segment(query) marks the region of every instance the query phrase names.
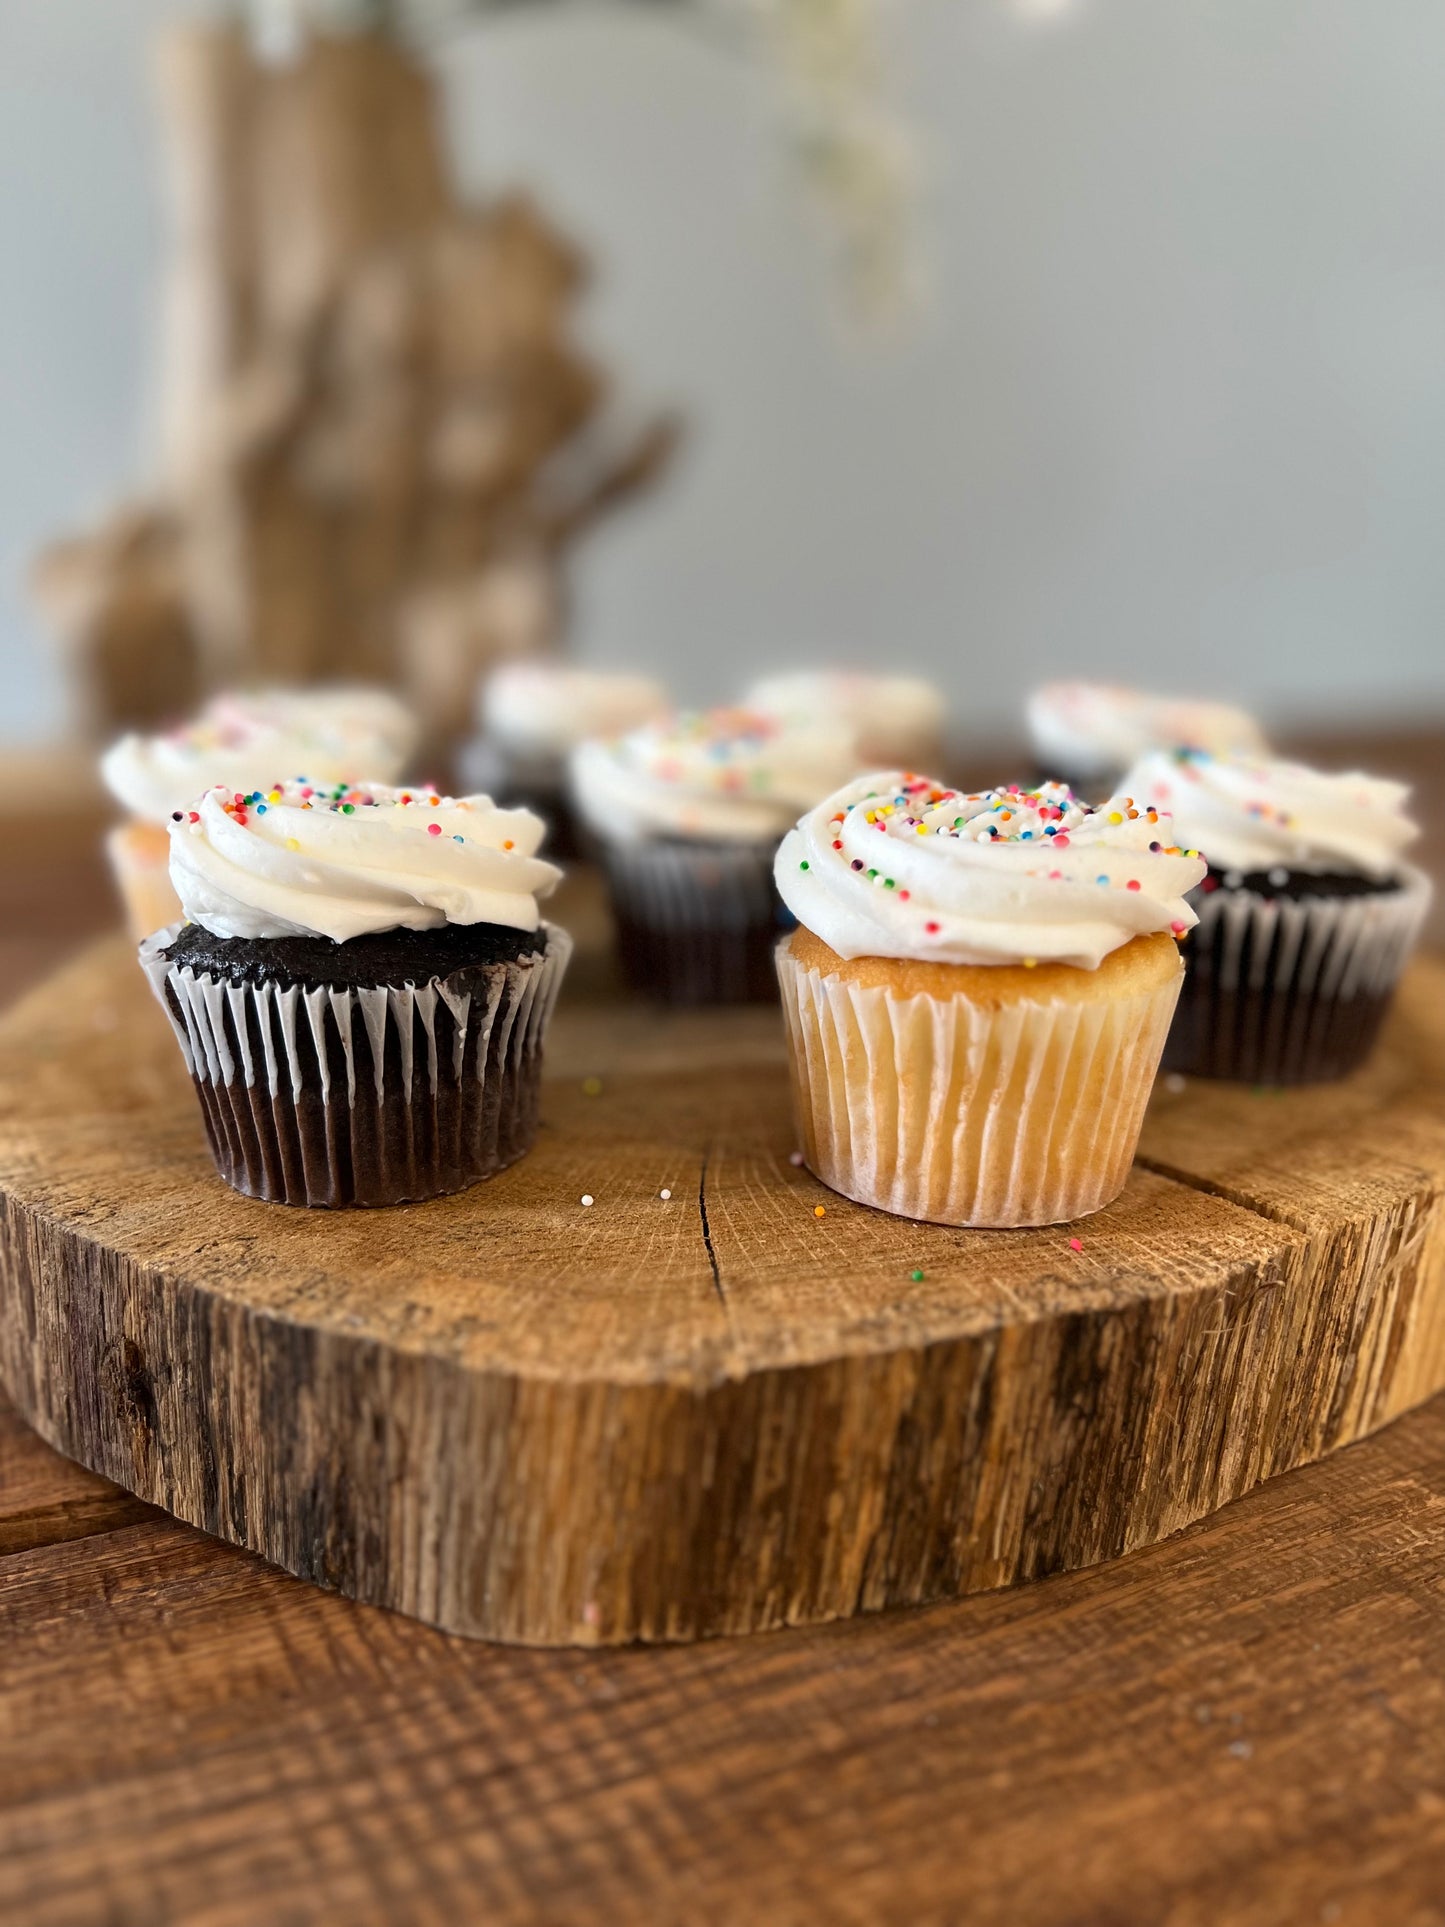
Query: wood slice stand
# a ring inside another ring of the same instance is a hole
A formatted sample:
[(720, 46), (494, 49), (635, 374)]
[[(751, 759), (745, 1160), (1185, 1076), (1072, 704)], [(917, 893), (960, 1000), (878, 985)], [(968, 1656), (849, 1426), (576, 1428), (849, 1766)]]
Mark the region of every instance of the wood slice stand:
[(543, 1137), (521, 1166), (462, 1196), (389, 1212), (303, 1213), (241, 1199), (215, 1177), (176, 1046), (124, 942), (96, 946), (0, 1022), (0, 1376), (36, 1429), (63, 1451), (182, 1518), (316, 1582), (474, 1636), (548, 1644), (680, 1639), (782, 1626), (964, 1593), (1094, 1563), (1154, 1542), (1270, 1477), (1366, 1435), (1445, 1385), (1445, 964), (1417, 962), (1375, 1063), (1346, 1085), (1281, 1095), (1196, 1083), (1158, 1089), (1136, 1170), (1117, 1205), (1070, 1228), (980, 1234), (911, 1224), (848, 1204), (796, 1167), (776, 1011), (659, 1015), (608, 999), (600, 950), (583, 948), (550, 1043)]

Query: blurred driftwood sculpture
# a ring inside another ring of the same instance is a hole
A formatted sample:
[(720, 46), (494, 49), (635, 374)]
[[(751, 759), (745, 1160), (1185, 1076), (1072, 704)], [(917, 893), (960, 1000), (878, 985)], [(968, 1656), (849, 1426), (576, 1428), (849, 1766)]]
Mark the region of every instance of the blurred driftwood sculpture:
[(93, 734), (157, 719), (222, 681), (371, 677), (404, 685), (442, 742), (468, 724), (476, 671), (489, 660), (554, 644), (560, 627), (562, 551), (601, 510), (653, 479), (676, 435), (669, 420), (626, 433), (606, 424), (607, 380), (569, 341), (568, 328), (585, 269), (578, 254), (522, 195), (474, 208), (459, 205), (443, 161), (430, 80), (396, 41), (378, 33), (311, 38), (284, 64), (261, 62), (240, 28), (187, 26), (166, 37), (160, 67), (173, 247), (165, 292), (161, 394), (162, 482), (153, 501), (48, 550), (33, 580), (82, 693), (76, 715)]
[(79, 735), (98, 739), (112, 732), (118, 721), (153, 727), (196, 706), (202, 692), (195, 634), (183, 591), (177, 524), (164, 513), (142, 507), (119, 510), (93, 532), (57, 542), (36, 561), (31, 578), (32, 594), (58, 640), (71, 696), (72, 719)]

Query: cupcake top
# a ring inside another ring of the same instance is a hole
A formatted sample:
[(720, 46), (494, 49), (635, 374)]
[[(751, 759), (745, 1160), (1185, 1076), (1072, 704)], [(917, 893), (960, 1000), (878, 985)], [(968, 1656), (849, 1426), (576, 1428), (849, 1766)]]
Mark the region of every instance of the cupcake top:
[(562, 873), (535, 855), (546, 826), (531, 811), (498, 809), (487, 796), (445, 797), (433, 791), (315, 784), (298, 778), (246, 793), (213, 786), (171, 819), (170, 875), (186, 917), (219, 937), (253, 939), (322, 935), (339, 943), (370, 932), (488, 923), (531, 932), (540, 924), (539, 900), (550, 894)]
[(678, 714), (645, 725), (612, 743), (589, 741), (576, 749), (570, 769), (578, 809), (596, 833), (612, 843), (671, 838), (729, 844), (774, 842), (803, 809), (847, 777), (858, 764), (851, 737), (831, 726), (806, 728), (737, 708)]
[(944, 724), (946, 704), (942, 692), (923, 679), (837, 670), (805, 670), (761, 678), (746, 691), (742, 701), (747, 708), (788, 721), (812, 725), (839, 721), (861, 739), (935, 742)]
[(523, 662), (500, 667), (486, 680), (482, 697), (482, 720), (487, 733), (502, 746), (520, 754), (563, 756), (584, 739), (617, 735), (667, 711), (667, 694), (659, 683), (643, 675), (582, 669), (551, 663)]
[(1096, 809), (1084, 805), (1062, 784), (961, 793), (929, 780), (887, 772), (855, 780), (809, 812), (781, 843), (774, 869), (779, 892), (802, 924), (845, 960), (873, 956), (975, 965), (1059, 962), (1089, 969), (1137, 935), (1164, 932), (1180, 937), (1198, 921), (1184, 894), (1202, 880), (1206, 866), (1197, 853), (1178, 847), (1168, 815), (1122, 796)]
[(1402, 852), (1418, 831), (1403, 809), (1410, 792), (1406, 785), (1361, 774), (1329, 774), (1283, 760), (1224, 759), (1196, 752), (1157, 753), (1138, 761), (1126, 781), (1131, 791), (1172, 812), (1181, 835), (1199, 846), (1215, 870), (1255, 873), (1276, 869), (1317, 874), (1355, 871), (1379, 879), (1399, 868)]
[(227, 693), (211, 701), (191, 723), (155, 736), (126, 735), (102, 757), (101, 770), (108, 787), (133, 817), (162, 825), (213, 783), (244, 792), (306, 769), (316, 781), (393, 780), (416, 745), (416, 722), (400, 702), (383, 690), (355, 685), (304, 690), (264, 690), (249, 694)]
[(1259, 725), (1243, 710), (1221, 703), (1148, 695), (1118, 687), (1075, 681), (1061, 681), (1042, 686), (1028, 699), (1027, 718), (1033, 748), (1046, 767), (1062, 767), (1082, 775), (1107, 775), (1127, 769), (1137, 759), (1153, 749), (1196, 748), (1223, 755), (1259, 755), (1267, 750)]

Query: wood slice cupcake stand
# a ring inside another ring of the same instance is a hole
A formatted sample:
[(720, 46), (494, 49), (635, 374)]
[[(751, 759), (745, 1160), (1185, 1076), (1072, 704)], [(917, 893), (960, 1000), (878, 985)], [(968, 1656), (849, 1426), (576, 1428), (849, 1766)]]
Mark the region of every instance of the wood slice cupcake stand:
[(779, 1016), (771, 1009), (660, 1016), (608, 997), (597, 919), (550, 1039), (542, 1141), (518, 1167), (462, 1196), (388, 1212), (306, 1213), (244, 1200), (215, 1177), (175, 1043), (123, 941), (97, 946), (0, 1023), (0, 1373), (17, 1404), (50, 1443), (180, 1517), (319, 1583), (474, 1636), (544, 1644), (686, 1639), (800, 1623), (984, 1589), (1105, 1560), (1160, 1539), (1270, 1477), (1367, 1435), (1445, 1384), (1445, 964), (1416, 963), (1375, 1063), (1347, 1084), (1281, 1095), (1197, 1083), (1158, 1089), (1133, 1177), (1116, 1205), (1074, 1227), (974, 1233), (907, 1223), (846, 1203), (795, 1166)]

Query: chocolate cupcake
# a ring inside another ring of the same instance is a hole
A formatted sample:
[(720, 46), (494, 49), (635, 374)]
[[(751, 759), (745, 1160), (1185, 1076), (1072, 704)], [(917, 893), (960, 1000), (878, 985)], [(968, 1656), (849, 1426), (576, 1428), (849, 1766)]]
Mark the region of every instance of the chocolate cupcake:
[(1230, 760), (1192, 751), (1144, 758), (1126, 778), (1129, 791), (1172, 813), (1179, 836), (1200, 848), (1210, 867), (1191, 899), (1200, 921), (1186, 948), (1187, 975), (1163, 1062), (1168, 1070), (1266, 1085), (1289, 1085), (1332, 1080), (1358, 1068), (1371, 1051), (1431, 899), (1429, 880), (1400, 860), (1416, 829), (1405, 814), (1406, 786), (1358, 774), (1331, 775), (1281, 761)]
[(856, 762), (851, 736), (832, 727), (804, 728), (738, 709), (671, 716), (610, 743), (584, 743), (572, 759), (573, 790), (581, 816), (599, 844), (611, 891), (621, 958), (630, 982), (642, 993), (671, 1004), (701, 1005), (770, 1000), (777, 994), (771, 950), (788, 921), (772, 882), (773, 851), (798, 813), (851, 774)]
[(512, 1163), (530, 1147), (537, 1127), (543, 1037), (572, 946), (565, 932), (540, 920), (537, 902), (554, 888), (560, 872), (534, 857), (545, 827), (530, 813), (501, 811), (482, 795), (457, 799), (378, 786), (322, 788), (299, 780), (248, 793), (213, 788), (172, 822), (170, 875), (187, 918), (145, 941), (140, 959), (170, 1020), (193, 1080), (218, 1169), (235, 1190), (270, 1201), (309, 1206), (390, 1205), (460, 1190)]
[(1031, 745), (1039, 770), (1067, 782), (1078, 794), (1098, 802), (1131, 785), (1123, 778), (1140, 758), (1157, 750), (1196, 749), (1219, 755), (1263, 756), (1267, 749), (1260, 726), (1242, 709), (1216, 702), (1146, 694), (1120, 687), (1076, 681), (1063, 681), (1043, 685), (1029, 698), (1026, 715)]
[(667, 711), (667, 696), (659, 683), (639, 674), (585, 669), (548, 661), (523, 661), (498, 668), (482, 685), (480, 708), (481, 733), (460, 752), (459, 768), (464, 781), (509, 807), (526, 807), (542, 815), (548, 825), (547, 849), (550, 855), (573, 858), (583, 851), (567, 783), (568, 758), (583, 740), (614, 737)]

